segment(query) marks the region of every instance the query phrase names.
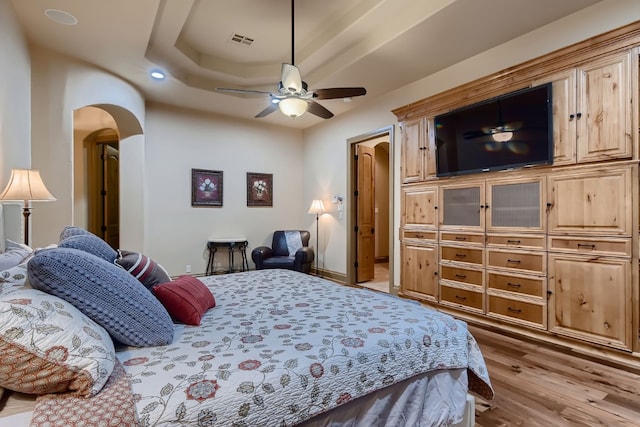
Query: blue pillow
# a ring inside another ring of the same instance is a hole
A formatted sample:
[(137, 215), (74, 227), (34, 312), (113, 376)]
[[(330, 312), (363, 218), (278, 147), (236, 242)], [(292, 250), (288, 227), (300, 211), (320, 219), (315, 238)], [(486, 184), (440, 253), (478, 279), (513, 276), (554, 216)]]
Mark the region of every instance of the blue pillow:
[(28, 263), (28, 276), (32, 287), (56, 296), (69, 302), (94, 321), (106, 329), (113, 338), (123, 344), (134, 346), (156, 346), (170, 344), (173, 339), (174, 326), (171, 317), (155, 296), (130, 274), (118, 266), (91, 254), (77, 249), (57, 247), (38, 251)]
[(59, 242), (67, 238), (76, 235), (81, 235), (94, 234), (83, 228), (75, 226), (65, 226), (61, 233), (60, 234), (59, 238)]
[(66, 238), (59, 243), (58, 247), (78, 249), (89, 253), (101, 258), (110, 263), (114, 262), (118, 256), (117, 252), (107, 244), (104, 240), (97, 236), (92, 234), (78, 234)]

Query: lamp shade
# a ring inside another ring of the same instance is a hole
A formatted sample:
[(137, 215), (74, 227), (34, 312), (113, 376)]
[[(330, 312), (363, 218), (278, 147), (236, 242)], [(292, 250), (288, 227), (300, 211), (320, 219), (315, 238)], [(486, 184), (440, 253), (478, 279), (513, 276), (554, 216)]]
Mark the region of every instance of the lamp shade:
[(25, 201), (56, 201), (55, 197), (48, 191), (42, 180), (38, 170), (17, 169), (13, 169), (8, 183), (5, 189), (0, 195), (0, 200)]
[(307, 108), (307, 102), (302, 99), (294, 97), (286, 98), (280, 101), (278, 104), (280, 111), (286, 116), (294, 118), (300, 116), (306, 112)]
[(314, 200), (313, 200), (310, 207), (308, 211), (308, 214), (320, 214), (324, 213), (324, 206), (322, 200), (316, 199)]

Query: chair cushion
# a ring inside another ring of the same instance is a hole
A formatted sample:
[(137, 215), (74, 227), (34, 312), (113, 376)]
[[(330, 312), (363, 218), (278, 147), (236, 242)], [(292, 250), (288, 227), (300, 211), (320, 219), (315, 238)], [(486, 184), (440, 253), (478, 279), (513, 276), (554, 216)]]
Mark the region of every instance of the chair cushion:
[(295, 257), (283, 256), (274, 256), (268, 258), (263, 261), (264, 268), (268, 268), (272, 269), (274, 268), (293, 269)]
[(154, 346), (170, 344), (173, 338), (174, 327), (170, 316), (160, 302), (141, 283), (125, 270), (116, 265), (91, 254), (77, 249), (59, 247), (36, 252), (28, 264), (28, 279), (33, 287), (57, 296), (69, 302), (109, 332), (114, 339), (126, 345), (139, 346)]

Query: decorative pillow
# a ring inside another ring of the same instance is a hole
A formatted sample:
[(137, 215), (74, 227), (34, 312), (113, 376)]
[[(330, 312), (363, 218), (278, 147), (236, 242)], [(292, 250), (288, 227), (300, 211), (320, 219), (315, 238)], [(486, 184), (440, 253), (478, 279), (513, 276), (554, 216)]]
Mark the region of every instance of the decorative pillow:
[(92, 234), (80, 234), (68, 237), (60, 242), (58, 246), (64, 248), (71, 248), (81, 250), (90, 253), (103, 259), (111, 263), (115, 261), (117, 257), (117, 252), (112, 248), (102, 239)]
[(13, 291), (28, 288), (31, 286), (27, 283), (27, 263), (24, 262), (7, 270), (0, 271), (0, 295), (6, 294)]
[(185, 275), (179, 277), (172, 281), (155, 286), (152, 291), (164, 306), (172, 317), (180, 322), (191, 325), (199, 325), (203, 314), (209, 309), (216, 306), (215, 299), (208, 287), (195, 277)]
[(85, 229), (80, 227), (74, 226), (65, 226), (61, 233), (60, 234), (59, 238), (59, 242), (69, 237), (77, 235), (92, 235), (94, 234)]
[(6, 270), (16, 266), (20, 264), (32, 254), (33, 250), (28, 246), (21, 243), (15, 242), (7, 239), (5, 244), (6, 248), (5, 252), (0, 255), (0, 271)]
[(114, 369), (115, 357), (113, 342), (106, 331), (66, 301), (35, 289), (23, 289), (7, 295), (0, 295), (0, 386), (23, 393), (37, 394), (63, 392), (71, 391), (75, 394), (86, 397), (94, 395), (101, 390)]
[(174, 330), (172, 320), (164, 307), (146, 288), (131, 275), (121, 268), (94, 255), (76, 249), (59, 247), (52, 249), (38, 251), (28, 264), (28, 279), (33, 287), (57, 296), (69, 302), (109, 332), (113, 338), (123, 344), (135, 346), (157, 346), (171, 343)]
[(154, 286), (163, 283), (171, 281), (171, 278), (163, 267), (152, 260), (148, 257), (140, 253), (123, 250), (118, 250), (119, 255), (115, 262), (126, 270), (142, 283), (145, 287), (149, 289)]

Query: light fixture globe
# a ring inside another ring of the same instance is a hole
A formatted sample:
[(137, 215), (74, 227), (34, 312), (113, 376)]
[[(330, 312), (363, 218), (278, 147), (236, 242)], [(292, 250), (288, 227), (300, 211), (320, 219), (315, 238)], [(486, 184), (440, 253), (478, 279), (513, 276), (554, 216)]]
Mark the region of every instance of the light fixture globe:
[(513, 132), (507, 131), (499, 131), (501, 132), (493, 133), (492, 136), (493, 140), (499, 142), (505, 142), (510, 141), (513, 135)]
[(298, 117), (305, 113), (307, 109), (307, 102), (302, 99), (294, 97), (282, 99), (278, 104), (278, 106), (281, 112), (285, 115), (293, 118)]

